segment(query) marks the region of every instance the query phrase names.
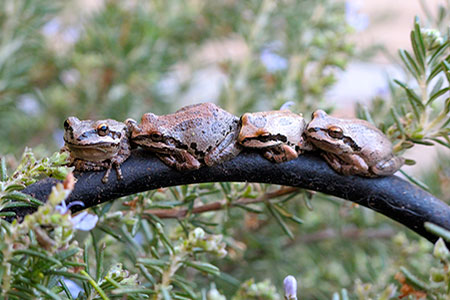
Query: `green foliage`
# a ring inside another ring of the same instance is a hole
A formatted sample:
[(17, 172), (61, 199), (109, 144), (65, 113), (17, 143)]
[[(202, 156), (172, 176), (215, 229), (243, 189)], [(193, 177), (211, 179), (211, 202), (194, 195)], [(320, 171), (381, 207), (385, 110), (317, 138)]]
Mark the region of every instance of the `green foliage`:
[(411, 45), (414, 53), (401, 49), (399, 55), (408, 73), (412, 78), (412, 82), (408, 83), (395, 79), (394, 81), (401, 89), (403, 93), (398, 92), (392, 85), (393, 106), (385, 105), (384, 100), (380, 99), (375, 104), (370, 111), (363, 107), (359, 108), (359, 116), (371, 120), (374, 116), (379, 117), (386, 114), (388, 108), (391, 117), (382, 125), (385, 131), (396, 143), (394, 152), (401, 152), (414, 146), (414, 144), (431, 145), (438, 143), (450, 149), (450, 119), (448, 115), (450, 111), (449, 89), (450, 77), (449, 51), (450, 41), (448, 35), (442, 35), (438, 29), (422, 28), (417, 17), (414, 23), (414, 28), (411, 32)]
[[(282, 279), (290, 273), (299, 279), (300, 299), (394, 299), (409, 289), (411, 299), (423, 293), (442, 300), (448, 292), (448, 251), (440, 240), (434, 247), (382, 216), (332, 197), (291, 188), (249, 183), (210, 183), (161, 189), (130, 196), (93, 208), (94, 215), (71, 216), (63, 202), (73, 186), (69, 178), (64, 185), (56, 186), (48, 202), (19, 224), (0, 221), (0, 282), (2, 298), (15, 299), (202, 299), (282, 299)], [(0, 15), (0, 153), (5, 154), (0, 161), (0, 188), (1, 208), (17, 206), (39, 206), (37, 200), (19, 192), (26, 186), (46, 176), (70, 178), (66, 154), (57, 152), (61, 138), (63, 120), (70, 115), (86, 118), (139, 118), (145, 112), (166, 113), (192, 102), (215, 101), (232, 113), (277, 108), (288, 99), (295, 102), (294, 110), (307, 114), (316, 108), (331, 109), (334, 104), (326, 101), (324, 94), (335, 83), (335, 73), (344, 68), (353, 55), (353, 46), (349, 41), (350, 27), (346, 24), (344, 3), (337, 1), (234, 1), (88, 1), (100, 6), (83, 6), (81, 1), (54, 2), (45, 0), (3, 0)], [(411, 79), (392, 84), (392, 99), (376, 99), (370, 108), (359, 107), (359, 116), (376, 121), (395, 143), (395, 152), (406, 152), (415, 144), (448, 146), (449, 122), (449, 40), (445, 30), (448, 23), (448, 8), (443, 7), (429, 24), (438, 29), (423, 28), (416, 19), (411, 35), (412, 51), (400, 50), (400, 59)], [(448, 201), (448, 160), (441, 159), (423, 180), (434, 194)], [(25, 146), (34, 147), (34, 153), (27, 149), (18, 163), (11, 154), (19, 155)], [(77, 297), (72, 295), (71, 279), (81, 289)], [(97, 225), (89, 234), (81, 230), (82, 225)], [(0, 217), (12, 216), (12, 212), (1, 212)], [(444, 237), (449, 234), (431, 227)]]
[[(60, 179), (64, 179), (70, 171), (71, 169), (64, 166), (68, 163), (68, 154), (55, 152), (52, 156), (37, 160), (31, 150), (26, 148), (23, 154), (21, 161), (12, 175), (8, 177), (5, 157), (0, 157), (0, 209), (10, 208), (14, 207), (39, 206), (41, 202), (26, 194), (21, 193), (20, 190), (24, 189), (26, 186), (35, 182), (45, 176), (51, 176)], [(0, 216), (9, 216), (14, 215), (14, 212), (1, 212)]]

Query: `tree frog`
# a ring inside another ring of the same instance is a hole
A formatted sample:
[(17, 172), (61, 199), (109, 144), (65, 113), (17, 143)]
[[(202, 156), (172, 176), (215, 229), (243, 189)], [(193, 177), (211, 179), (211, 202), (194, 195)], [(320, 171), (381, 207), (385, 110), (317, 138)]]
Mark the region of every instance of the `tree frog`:
[(356, 119), (342, 119), (333, 117), (328, 115), (322, 110), (318, 110), (313, 113), (311, 122), (309, 123), (305, 132), (308, 140), (319, 149), (323, 151), (322, 154), (331, 167), (338, 172), (347, 175), (359, 175), (369, 177), (386, 176), (394, 173), (404, 164), (404, 158), (399, 157), (394, 155), (392, 151), (392, 144), (388, 138), (378, 129), (367, 121)]
[(194, 170), (199, 168), (204, 164), (210, 166), (221, 163), (234, 157), (241, 152), (241, 147), (237, 144), (236, 139), (238, 132), (239, 119), (212, 103), (202, 103), (184, 107), (172, 114), (159, 116), (152, 113), (145, 113), (139, 125), (132, 118), (125, 121), (131, 130), (131, 142), (152, 151), (166, 164), (179, 170)]
[(74, 166), (77, 171), (95, 171), (105, 169), (107, 170), (102, 180), (103, 183), (107, 183), (112, 166), (116, 169), (118, 178), (122, 180), (122, 174), (120, 166), (131, 154), (129, 139), (129, 132), (127, 127), (124, 123), (109, 119), (96, 121), (90, 120), (80, 120), (75, 117), (70, 117), (64, 121), (64, 137), (65, 145), (62, 149), (70, 152), (70, 165)]
[(286, 109), (284, 110), (250, 113), (245, 113), (241, 118), (241, 128), (238, 138), (238, 142), (245, 147), (259, 149), (263, 152), (264, 157), (274, 162), (282, 162), (297, 158), (300, 153), (304, 150), (310, 150), (312, 147), (304, 140), (303, 133), (307, 124), (301, 114), (296, 114)]

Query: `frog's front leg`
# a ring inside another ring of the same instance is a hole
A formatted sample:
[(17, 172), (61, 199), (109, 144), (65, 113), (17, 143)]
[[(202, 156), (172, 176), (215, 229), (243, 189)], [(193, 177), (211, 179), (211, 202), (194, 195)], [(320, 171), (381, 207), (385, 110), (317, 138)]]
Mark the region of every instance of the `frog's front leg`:
[(278, 163), (285, 162), (294, 159), (298, 157), (298, 154), (296, 150), (291, 147), (287, 145), (281, 145), (274, 147), (270, 148), (263, 153), (264, 157), (269, 160), (273, 162)]
[(201, 164), (192, 154), (185, 150), (178, 150), (170, 154), (163, 154), (157, 153), (158, 158), (164, 162), (168, 166), (175, 168), (180, 171), (190, 170), (194, 170), (200, 168)]
[[(106, 168), (106, 172), (102, 180), (103, 183), (107, 183), (108, 179), (113, 163), (110, 162), (112, 161), (107, 160), (98, 162), (88, 161), (80, 159), (75, 159), (69, 164), (75, 167), (75, 170), (80, 171), (98, 171), (105, 170)], [(121, 178), (118, 175), (119, 179)]]
[(375, 165), (370, 168), (370, 169), (372, 173), (378, 176), (386, 176), (394, 174), (394, 173), (400, 169), (403, 164), (404, 164), (405, 160), (403, 157), (393, 156), (388, 159), (383, 160), (379, 162)]
[(219, 145), (218, 145), (208, 153), (204, 157), (205, 164), (208, 166), (212, 166), (223, 162), (231, 159), (238, 155), (242, 151), (242, 147), (238, 144), (236, 139), (237, 137), (237, 133), (231, 133), (226, 136)]

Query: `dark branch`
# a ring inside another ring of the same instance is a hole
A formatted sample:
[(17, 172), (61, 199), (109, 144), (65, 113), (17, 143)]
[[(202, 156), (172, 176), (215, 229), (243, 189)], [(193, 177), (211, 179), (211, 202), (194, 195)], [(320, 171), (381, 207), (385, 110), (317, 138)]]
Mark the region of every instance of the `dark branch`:
[[(272, 163), (255, 153), (242, 153), (236, 158), (221, 165), (210, 167), (204, 167), (195, 171), (180, 172), (165, 165), (153, 155), (138, 149), (133, 151), (132, 155), (126, 162), (122, 164), (123, 180), (117, 181), (116, 173), (112, 171), (107, 184), (100, 182), (105, 172), (88, 172), (76, 175), (78, 180), (72, 193), (67, 202), (78, 201), (84, 202), (86, 207), (91, 207), (123, 196), (157, 188), (187, 184), (207, 182), (238, 181), (269, 183), (304, 188), (321, 192), (349, 200), (379, 212), (404, 225), (431, 241), (435, 241), (437, 237), (424, 229), (424, 222), (428, 221), (450, 230), (450, 207), (430, 194), (415, 186), (395, 176), (380, 178), (364, 178), (356, 176), (343, 176), (336, 173), (316, 154), (310, 153), (301, 156), (297, 159), (284, 163), (278, 164)], [(42, 201), (46, 200), (56, 180), (52, 179), (45, 179), (26, 188), (23, 192), (27, 193)], [(15, 211), (20, 219), (32, 210), (17, 208)], [(84, 208), (75, 205), (72, 211), (77, 211)]]

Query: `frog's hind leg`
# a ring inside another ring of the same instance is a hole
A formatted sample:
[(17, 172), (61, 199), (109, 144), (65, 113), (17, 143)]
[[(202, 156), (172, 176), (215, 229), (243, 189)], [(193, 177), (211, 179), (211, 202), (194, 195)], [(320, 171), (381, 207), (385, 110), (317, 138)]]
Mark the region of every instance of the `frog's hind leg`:
[(182, 150), (171, 154), (161, 154), (157, 153), (158, 158), (170, 167), (175, 168), (180, 171), (190, 170), (194, 170), (199, 169), (201, 165), (199, 161), (193, 156), (188, 152), (186, 150)]
[(405, 160), (403, 157), (393, 156), (388, 159), (380, 162), (370, 168), (371, 172), (377, 176), (386, 176), (394, 174), (394, 173), (400, 169), (403, 164), (404, 164)]
[(336, 155), (331, 153), (323, 152), (322, 151), (321, 155), (334, 170), (339, 173), (345, 175), (362, 175), (366, 176), (369, 174), (368, 169), (369, 168), (365, 162), (356, 155), (351, 155), (347, 157), (351, 162), (351, 163), (345, 161), (340, 158)]
[(275, 147), (274, 147), (267, 150), (263, 153), (263, 156), (267, 159), (273, 162), (278, 163), (285, 162), (294, 159), (298, 157), (298, 154), (296, 150), (291, 147), (287, 145), (280, 145)]
[(242, 147), (236, 142), (237, 133), (231, 133), (226, 136), (219, 145), (218, 145), (207, 154), (205, 155), (204, 159), (206, 166), (212, 166), (223, 162), (231, 159), (238, 155), (242, 151)]

